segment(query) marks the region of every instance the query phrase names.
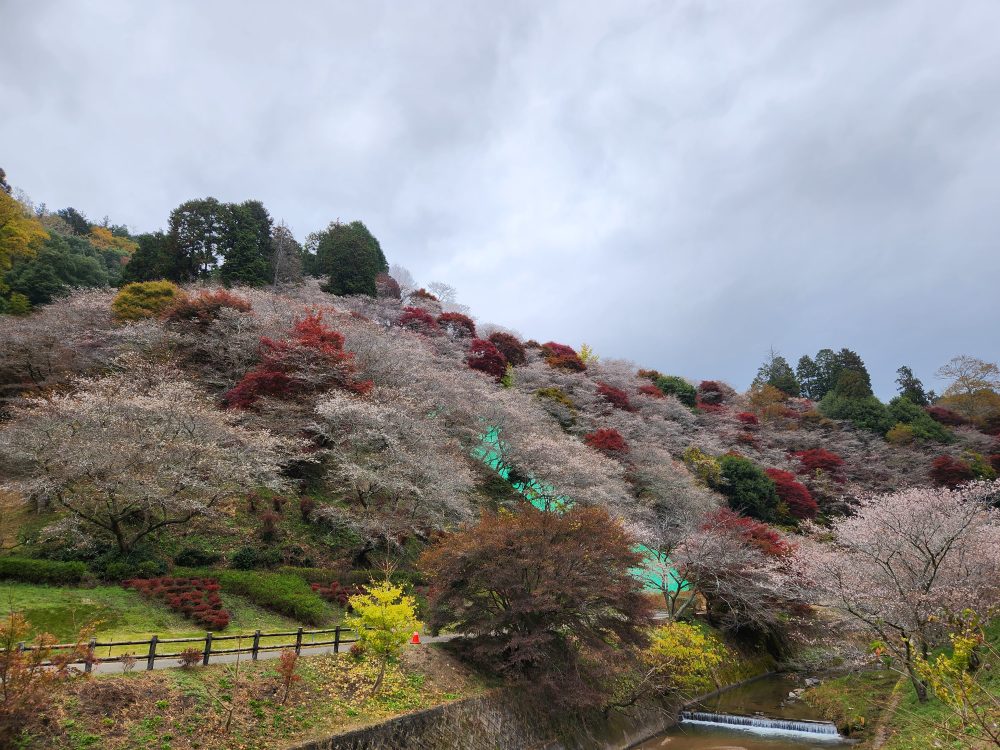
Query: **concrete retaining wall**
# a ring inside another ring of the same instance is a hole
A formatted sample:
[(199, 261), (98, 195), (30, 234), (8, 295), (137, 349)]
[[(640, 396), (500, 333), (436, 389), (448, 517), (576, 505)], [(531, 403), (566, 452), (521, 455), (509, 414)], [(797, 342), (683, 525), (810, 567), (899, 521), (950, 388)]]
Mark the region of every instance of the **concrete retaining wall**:
[(540, 717), (530, 715), (525, 708), (494, 694), (435, 707), (427, 710), (398, 717), (380, 724), (299, 745), (289, 750), (482, 750), (486, 748), (502, 750), (528, 748), (552, 748), (551, 744), (546, 742), (544, 722)]

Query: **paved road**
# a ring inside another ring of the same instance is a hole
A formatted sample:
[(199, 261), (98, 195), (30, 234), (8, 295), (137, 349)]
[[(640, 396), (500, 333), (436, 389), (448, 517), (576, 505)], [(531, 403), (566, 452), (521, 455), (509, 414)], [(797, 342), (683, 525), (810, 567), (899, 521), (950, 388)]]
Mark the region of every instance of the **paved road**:
[[(252, 658), (248, 652), (240, 654), (213, 654), (210, 659), (210, 665), (235, 663), (238, 655), (241, 663), (249, 662)], [(112, 674), (124, 672), (123, 665), (119, 662), (96, 663), (91, 672), (95, 674)], [(326, 646), (310, 647), (303, 645), (301, 652), (301, 656), (313, 656), (334, 653), (333, 645)], [(163, 658), (158, 656), (153, 667), (157, 670), (179, 668), (180, 664), (176, 658)], [(421, 637), (421, 645), (444, 642), (454, 639), (458, 635), (453, 634), (447, 635)], [(258, 655), (258, 660), (274, 660), (280, 657), (281, 650), (261, 650)], [(144, 656), (139, 654), (135, 665), (131, 671), (146, 671), (146, 660)], [(350, 644), (341, 644), (338, 654), (345, 654), (349, 652)], [(161, 644), (164, 650), (176, 648), (177, 644)]]

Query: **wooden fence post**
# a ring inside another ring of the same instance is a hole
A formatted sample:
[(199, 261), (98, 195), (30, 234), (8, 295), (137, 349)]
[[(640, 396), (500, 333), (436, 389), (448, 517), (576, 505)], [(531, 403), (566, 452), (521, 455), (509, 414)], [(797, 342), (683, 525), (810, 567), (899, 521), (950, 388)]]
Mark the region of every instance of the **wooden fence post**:
[(335, 627), (334, 654), (339, 653), (340, 642), (341, 638), (341, 629), (339, 625)]
[(259, 643), (261, 635), (261, 631), (259, 629), (255, 631), (253, 640), (252, 649), (252, 660), (257, 662), (258, 658)]
[(87, 654), (85, 660), (85, 673), (90, 673), (92, 670), (96, 646), (96, 638), (92, 638), (89, 640)]
[(303, 627), (300, 626), (297, 631), (296, 637), (295, 648), (295, 653), (298, 655), (301, 651), (303, 636)]
[(156, 651), (158, 639), (158, 636), (154, 634), (151, 638), (149, 648), (147, 659), (147, 670), (153, 670), (156, 657)]
[(203, 666), (207, 666), (209, 663), (211, 653), (213, 633), (209, 630), (206, 634), (205, 645), (203, 657)]

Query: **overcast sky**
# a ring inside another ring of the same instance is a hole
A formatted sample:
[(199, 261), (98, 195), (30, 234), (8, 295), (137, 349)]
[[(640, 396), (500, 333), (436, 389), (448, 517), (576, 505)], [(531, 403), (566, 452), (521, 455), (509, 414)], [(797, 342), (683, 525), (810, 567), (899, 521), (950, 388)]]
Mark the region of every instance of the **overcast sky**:
[(933, 388), (935, 368), (957, 353), (1000, 358), (1000, 1), (818, 0), (699, 2), (269, 2), (0, 0), (0, 162), (12, 183), (52, 209), (68, 205), (141, 231), (163, 228), (171, 208), (189, 198), (259, 199), (300, 238), (334, 220), (362, 219), (379, 239), (390, 261), (407, 266), (420, 281), (448, 281), (480, 320), (499, 323), (541, 340), (591, 344), (598, 353), (698, 379), (717, 377), (744, 389), (770, 346), (792, 361), (822, 347), (853, 347), (867, 360), (880, 396), (892, 395), (896, 367), (907, 362)]

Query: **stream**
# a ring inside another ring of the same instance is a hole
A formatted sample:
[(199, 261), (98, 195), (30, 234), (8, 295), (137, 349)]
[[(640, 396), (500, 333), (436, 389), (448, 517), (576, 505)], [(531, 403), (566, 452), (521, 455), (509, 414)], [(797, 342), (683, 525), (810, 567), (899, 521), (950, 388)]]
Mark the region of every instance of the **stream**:
[(820, 721), (814, 710), (801, 701), (787, 699), (789, 693), (804, 686), (802, 678), (792, 675), (774, 675), (722, 693), (688, 708), (681, 723), (664, 733), (637, 746), (641, 750), (816, 750), (828, 750), (845, 747), (846, 743), (830, 724)]

